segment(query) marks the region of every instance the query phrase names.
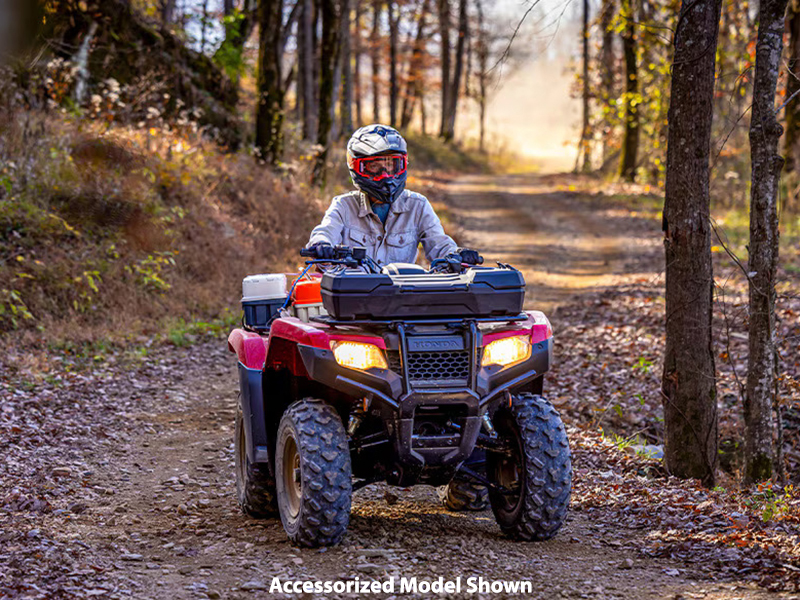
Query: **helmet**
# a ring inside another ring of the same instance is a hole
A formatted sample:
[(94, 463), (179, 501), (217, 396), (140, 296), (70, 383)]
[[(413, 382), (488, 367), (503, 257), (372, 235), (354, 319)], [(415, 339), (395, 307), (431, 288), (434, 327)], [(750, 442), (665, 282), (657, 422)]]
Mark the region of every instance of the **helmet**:
[(352, 136), (347, 145), (347, 163), (353, 183), (360, 191), (373, 198), (391, 204), (402, 192), (405, 187), (408, 163), (406, 142), (397, 130), (386, 125), (373, 124), (358, 129)]

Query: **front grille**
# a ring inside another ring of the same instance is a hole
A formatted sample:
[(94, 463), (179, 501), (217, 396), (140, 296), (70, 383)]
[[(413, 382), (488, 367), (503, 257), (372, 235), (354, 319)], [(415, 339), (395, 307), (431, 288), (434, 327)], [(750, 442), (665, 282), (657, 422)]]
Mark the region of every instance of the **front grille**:
[[(469, 351), (463, 351), (449, 351), (415, 352), (408, 353), (408, 375), (411, 382), (417, 384), (431, 382), (457, 382), (465, 385), (469, 378)], [(399, 352), (390, 350), (387, 355), (390, 369), (402, 375), (401, 362)]]
[(411, 381), (418, 382), (448, 380), (458, 379), (463, 380), (469, 378), (469, 351), (433, 351), (431, 352), (422, 352), (408, 353), (408, 374)]

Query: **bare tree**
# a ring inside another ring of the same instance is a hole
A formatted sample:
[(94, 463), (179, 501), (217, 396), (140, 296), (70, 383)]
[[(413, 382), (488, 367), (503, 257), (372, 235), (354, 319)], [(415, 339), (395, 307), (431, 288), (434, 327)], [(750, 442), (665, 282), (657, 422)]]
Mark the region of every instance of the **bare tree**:
[(438, 10), (440, 34), (441, 96), (441, 119), (439, 136), (445, 137), (447, 130), (447, 110), (450, 104), (450, 57), (451, 53), (450, 44), (450, 7), (449, 0), (437, 0), (438, 4)]
[(610, 158), (610, 141), (612, 132), (607, 117), (614, 109), (614, 99), (616, 95), (614, 87), (614, 76), (615, 58), (613, 21), (615, 6), (615, 0), (603, 0), (600, 18), (600, 25), (602, 33), (601, 66), (601, 92), (604, 114), (605, 118), (602, 119), (602, 154), (603, 168), (607, 164)]
[(777, 264), (779, 250), (778, 237), (778, 201), (780, 177), (784, 162), (778, 151), (779, 138), (784, 132), (775, 115), (775, 95), (783, 45), (784, 17), (788, 0), (761, 0), (759, 5), (758, 30), (752, 113), (749, 136), (751, 148), (752, 177), (751, 192), (749, 260), (749, 347), (748, 370), (744, 403), (745, 429), (745, 479), (747, 483), (768, 480), (772, 477), (774, 456), (772, 407), (776, 369), (775, 312)]
[(372, 80), (373, 119), (375, 123), (380, 123), (380, 29), (380, 22), (383, 3), (383, 0), (374, 0), (373, 5), (373, 23), (371, 44)]
[(325, 182), (327, 156), (329, 151), (331, 129), (333, 121), (333, 114), (332, 109), (334, 92), (335, 78), (334, 74), (339, 54), (339, 21), (340, 15), (337, 9), (337, 0), (319, 0), (320, 4), (322, 20), (322, 37), (321, 44), (320, 87), (317, 142), (322, 149), (317, 156), (314, 171), (314, 182), (321, 185)]
[(590, 36), (589, 27), (589, 0), (583, 0), (582, 21), (582, 120), (582, 126), (578, 157), (576, 161), (575, 169), (577, 170), (582, 159), (582, 168), (583, 172), (590, 172), (592, 167), (591, 152), (590, 107), (590, 92), (589, 69), (590, 54), (589, 51), (589, 40)]
[(341, 32), (340, 30), (341, 49), (342, 79), (343, 92), (340, 109), (341, 125), (341, 131), (342, 135), (347, 136), (353, 131), (352, 110), (353, 100), (353, 79), (351, 45), (350, 33), (352, 29), (352, 20), (350, 0), (342, 0)]
[(633, 9), (633, 0), (621, 0), (621, 15), (624, 20), (624, 27), (621, 35), (625, 62), (625, 99), (624, 136), (622, 146), (622, 155), (620, 167), (620, 177), (628, 181), (634, 181), (636, 177), (636, 171), (639, 140), (639, 109), (638, 104), (639, 84), (637, 66), (637, 47), (635, 15)]
[(468, 27), (467, 0), (459, 0), (459, 16), (458, 37), (455, 56), (455, 66), (452, 81), (448, 95), (448, 104), (445, 111), (445, 130), (442, 136), (446, 142), (454, 139), (456, 117), (461, 84), (461, 80), (464, 64), (465, 50)]
[(167, 29), (172, 22), (174, 18), (174, 14), (176, 6), (176, 0), (161, 0), (161, 23), (162, 29)]
[(300, 76), (302, 93), (303, 117), (303, 138), (307, 140), (313, 140), (316, 132), (316, 112), (315, 93), (313, 64), (314, 60), (313, 41), (312, 33), (314, 20), (312, 0), (302, 0), (303, 4), (301, 20), (301, 26), (299, 30)]
[(413, 115), (414, 108), (417, 103), (422, 90), (423, 78), (423, 55), (425, 51), (426, 33), (426, 22), (430, 5), (430, 0), (422, 0), (418, 18), (416, 35), (409, 63), (408, 75), (401, 113), (400, 128), (405, 129), (410, 125)]
[(489, 41), (488, 33), (484, 18), (483, 8), (483, 4), (482, 0), (476, 0), (476, 5), (478, 13), (478, 36), (476, 52), (477, 54), (479, 74), (478, 91), (479, 117), (479, 148), (480, 152), (485, 152), (486, 109), (487, 107), (487, 87), (489, 75), (488, 71)]
[(260, 0), (258, 5), (259, 43), (256, 119), (256, 150), (261, 159), (276, 165), (281, 157), (283, 149), (283, 100), (281, 68), (281, 31), (283, 2), (274, 0)]
[(800, 164), (800, 95), (796, 95), (800, 89), (800, 0), (790, 0), (787, 19), (787, 26), (789, 30), (788, 59), (788, 75), (786, 79), (786, 97), (791, 99), (786, 108), (786, 126), (785, 147), (786, 161), (785, 168), (786, 172), (793, 173), (797, 171)]
[(390, 60), (389, 64), (390, 70), (390, 95), (389, 99), (390, 105), (390, 123), (392, 127), (397, 127), (398, 87), (397, 73), (398, 29), (399, 14), (395, 2), (391, 0), (388, 3), (388, 15), (390, 38)]
[(355, 100), (356, 122), (360, 128), (363, 124), (363, 114), (362, 107), (363, 95), (361, 71), (362, 43), (361, 30), (362, 0), (356, 0), (356, 6), (355, 24), (353, 32), (354, 68), (354, 88)]
[(675, 36), (668, 136), (665, 199), (663, 222), (666, 263), (666, 344), (662, 388), (662, 396), (665, 418), (665, 456), (667, 468), (673, 475), (684, 478), (700, 478), (706, 486), (714, 486), (717, 458), (718, 422), (717, 418), (715, 364), (712, 346), (712, 312), (713, 278), (710, 246), (709, 193), (709, 156), (714, 94), (716, 49), (722, 0), (683, 0)]

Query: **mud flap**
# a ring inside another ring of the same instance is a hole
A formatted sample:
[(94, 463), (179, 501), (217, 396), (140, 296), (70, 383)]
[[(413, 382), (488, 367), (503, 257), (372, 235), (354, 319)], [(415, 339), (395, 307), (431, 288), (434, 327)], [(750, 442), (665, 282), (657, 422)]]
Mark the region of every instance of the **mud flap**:
[(240, 384), (240, 402), (245, 432), (247, 456), (251, 463), (265, 463), (269, 465), (270, 473), (274, 470), (269, 451), (264, 408), (263, 387), (263, 373), (261, 369), (252, 369), (245, 367), (240, 361), (238, 365)]

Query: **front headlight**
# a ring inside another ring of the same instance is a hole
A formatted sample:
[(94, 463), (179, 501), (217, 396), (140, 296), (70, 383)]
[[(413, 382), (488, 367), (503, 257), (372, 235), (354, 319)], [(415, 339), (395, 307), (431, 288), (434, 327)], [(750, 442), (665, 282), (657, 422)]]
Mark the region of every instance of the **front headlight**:
[(529, 336), (527, 335), (520, 335), (493, 341), (486, 346), (483, 353), (482, 366), (487, 366), (495, 364), (505, 367), (524, 361), (530, 357), (532, 349)]
[(331, 346), (336, 362), (340, 365), (344, 367), (361, 370), (365, 370), (371, 368), (376, 368), (387, 369), (388, 367), (382, 351), (376, 346), (372, 344), (348, 341), (332, 341)]

